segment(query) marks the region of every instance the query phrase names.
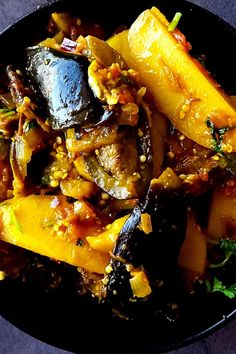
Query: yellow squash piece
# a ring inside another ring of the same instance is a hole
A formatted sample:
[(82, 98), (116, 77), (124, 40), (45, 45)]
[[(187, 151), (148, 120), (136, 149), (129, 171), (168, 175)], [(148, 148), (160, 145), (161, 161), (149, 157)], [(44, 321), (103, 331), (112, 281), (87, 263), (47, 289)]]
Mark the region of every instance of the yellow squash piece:
[(143, 298), (149, 295), (152, 291), (147, 277), (144, 271), (132, 271), (131, 274), (131, 279), (129, 280), (133, 295), (139, 298)]
[(116, 241), (117, 241), (118, 236), (123, 226), (127, 219), (128, 219), (129, 215), (126, 215), (116, 220), (110, 225), (108, 226), (106, 230), (96, 236), (88, 236), (86, 239), (89, 244), (93, 250), (103, 252), (107, 253), (112, 252), (113, 249)]
[(209, 215), (207, 231), (209, 235), (209, 237), (215, 240), (219, 241), (223, 237), (228, 237), (233, 236), (228, 234), (230, 229), (232, 233), (234, 229), (236, 234), (236, 195), (227, 195), (221, 191), (216, 190), (213, 195), (212, 200), (211, 207)]
[[(185, 47), (180, 43), (176, 39), (172, 33), (168, 31), (169, 22), (157, 8), (154, 7), (150, 10), (146, 10), (138, 17), (129, 30), (122, 32), (108, 40), (109, 45), (118, 51), (124, 58), (130, 67), (138, 71), (142, 85), (146, 86), (153, 96), (156, 104), (157, 108), (169, 118), (174, 126), (186, 136), (199, 144), (208, 148), (214, 148), (214, 144), (210, 130), (207, 126), (206, 122), (209, 118), (217, 128), (224, 127), (228, 127), (232, 128), (236, 127), (236, 112), (229, 100), (219, 89), (219, 86), (211, 79), (209, 75), (187, 52)], [(221, 147), (223, 151), (236, 151), (236, 129), (232, 129), (223, 135), (223, 143)]]
[(180, 250), (178, 261), (178, 265), (185, 270), (190, 272), (191, 277), (193, 274), (193, 279), (198, 276), (203, 275), (206, 269), (207, 261), (207, 245), (206, 240), (198, 225), (197, 224), (192, 214), (188, 218), (187, 228), (186, 233), (185, 240)]
[(167, 167), (158, 178), (156, 178), (152, 179), (151, 183), (151, 187), (155, 187), (155, 185), (158, 185), (160, 189), (169, 190), (176, 190), (182, 187), (182, 182), (181, 180), (175, 173), (171, 168)]
[(82, 245), (77, 245), (61, 237), (57, 237), (54, 233), (50, 232), (53, 226), (61, 216), (62, 209), (59, 205), (63, 202), (59, 197), (49, 196), (32, 195), (24, 198), (15, 198), (7, 201), (0, 204), (0, 239), (4, 241), (26, 249), (57, 260), (62, 261), (89, 271), (103, 274), (109, 261), (109, 257), (93, 250), (86, 242)]

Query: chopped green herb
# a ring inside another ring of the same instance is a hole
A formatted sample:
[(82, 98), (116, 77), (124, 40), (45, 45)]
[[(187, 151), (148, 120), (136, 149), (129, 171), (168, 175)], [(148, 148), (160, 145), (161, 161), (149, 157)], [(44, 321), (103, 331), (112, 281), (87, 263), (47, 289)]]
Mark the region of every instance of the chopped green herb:
[(175, 30), (178, 25), (179, 22), (181, 17), (182, 17), (182, 13), (178, 12), (177, 11), (173, 19), (170, 23), (168, 27), (168, 31), (171, 32)]
[(216, 128), (214, 124), (210, 118), (209, 117), (206, 121), (206, 124), (209, 129), (213, 139), (212, 144), (213, 149), (218, 153), (221, 153), (223, 156), (223, 153), (221, 149), (222, 140), (225, 133), (230, 130), (234, 128), (235, 127), (228, 127)]
[(233, 175), (235, 175), (236, 171), (236, 155), (235, 153), (227, 154), (223, 153), (225, 154), (221, 154), (219, 161), (219, 164), (221, 168), (225, 169)]
[(228, 239), (226, 239), (222, 238), (219, 243), (219, 247), (225, 252), (225, 256), (224, 260), (217, 264), (210, 264), (209, 267), (213, 269), (214, 268), (219, 268), (224, 266), (232, 256), (232, 255), (236, 255), (236, 242), (232, 240)]
[(13, 115), (17, 113), (16, 112), (11, 110), (12, 111), (9, 111), (5, 113), (4, 112), (4, 117), (8, 117)]
[(219, 243), (220, 248), (224, 250), (227, 253), (231, 253), (235, 255), (236, 255), (236, 241), (229, 239), (224, 239), (226, 238), (222, 239), (221, 239)]
[(195, 57), (195, 58), (204, 68), (206, 65), (206, 55), (204, 54), (202, 54)]
[(50, 227), (54, 226), (55, 222), (55, 220), (49, 220), (45, 219), (43, 225), (44, 228), (52, 228)]
[(120, 81), (125, 84), (128, 84), (133, 86), (135, 85), (135, 81), (131, 78), (127, 76), (123, 75), (120, 76)]
[(10, 109), (6, 108), (2, 108), (1, 110), (0, 108), (0, 114), (5, 117), (6, 117), (16, 114), (15, 110)]
[(32, 129), (37, 127), (37, 124), (35, 120), (31, 120), (31, 122), (30, 120), (27, 126), (27, 131), (31, 130)]
[(81, 246), (82, 247), (85, 243), (85, 241), (83, 239), (79, 238), (78, 239), (76, 243), (77, 246)]
[(66, 199), (68, 203), (73, 203), (77, 200), (76, 199), (72, 197), (68, 197), (67, 195)]
[(209, 280), (204, 281), (208, 292), (220, 292), (224, 294), (227, 297), (231, 299), (233, 299), (236, 295), (236, 283), (231, 285), (227, 287), (218, 279), (215, 277), (214, 276), (212, 284)]
[(47, 174), (43, 176), (42, 176), (41, 180), (41, 184), (44, 186), (49, 186), (50, 184), (50, 178), (48, 174)]
[(17, 219), (14, 209), (11, 206), (9, 210), (10, 218), (10, 223), (16, 227), (20, 232), (22, 232), (22, 228), (18, 220)]

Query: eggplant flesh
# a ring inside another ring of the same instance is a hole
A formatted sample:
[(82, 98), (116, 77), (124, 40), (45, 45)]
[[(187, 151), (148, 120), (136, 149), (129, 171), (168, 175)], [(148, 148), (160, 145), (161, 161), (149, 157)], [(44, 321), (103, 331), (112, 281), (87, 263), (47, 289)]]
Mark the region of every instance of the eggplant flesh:
[[(111, 263), (112, 270), (108, 276), (108, 282), (106, 288), (106, 300), (116, 304), (127, 303), (129, 299), (133, 297), (129, 281), (131, 277), (127, 265), (131, 265), (136, 268), (143, 269), (148, 276), (151, 288), (155, 291), (153, 287), (157, 279), (170, 279), (176, 271), (177, 257), (185, 236), (186, 226), (187, 204), (185, 199), (179, 191), (171, 191), (161, 190), (159, 185), (151, 185), (145, 197), (137, 205), (124, 225), (114, 248)], [(147, 235), (140, 228), (141, 214), (147, 213), (151, 216), (152, 232)]]
[(16, 68), (15, 69), (12, 65), (8, 65), (6, 69), (6, 71), (9, 81), (9, 85), (11, 94), (13, 101), (16, 105), (22, 103), (25, 96), (32, 97), (32, 93), (29, 87), (25, 85), (22, 74), (19, 74)]
[(87, 125), (97, 122), (102, 114), (102, 106), (95, 98), (88, 84), (87, 68), (89, 63), (87, 59), (81, 56), (70, 56), (45, 47), (35, 46), (27, 49), (27, 69), (29, 77), (35, 91), (39, 93), (45, 102), (45, 107), (48, 112), (50, 117), (49, 122), (51, 126), (54, 130), (62, 130), (76, 126)]

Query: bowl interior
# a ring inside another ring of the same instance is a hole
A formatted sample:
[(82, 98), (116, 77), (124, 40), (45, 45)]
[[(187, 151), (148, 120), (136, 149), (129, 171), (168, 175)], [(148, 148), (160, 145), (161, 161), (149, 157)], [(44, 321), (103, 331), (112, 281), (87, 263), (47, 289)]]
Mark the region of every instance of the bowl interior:
[[(197, 339), (223, 324), (235, 314), (236, 301), (224, 299), (220, 295), (212, 296), (194, 297), (187, 300), (183, 307), (182, 315), (177, 324), (167, 324), (152, 320), (145, 322), (128, 322), (113, 318), (92, 299), (76, 297), (67, 293), (47, 293), (30, 288), (16, 281), (6, 281), (0, 283), (0, 313), (11, 322), (33, 336), (58, 347), (78, 353), (154, 353), (166, 351), (185, 345)], [(21, 59), (23, 48), (45, 37), (45, 29), (49, 14), (56, 10), (70, 10), (87, 20), (102, 22), (111, 31), (121, 24), (130, 24), (145, 9), (155, 5), (160, 8), (171, 20), (177, 10), (183, 14), (179, 27), (193, 46), (192, 54), (197, 55), (206, 54), (206, 68), (213, 73), (218, 81), (227, 92), (231, 92), (235, 89), (236, 75), (235, 65), (236, 59), (236, 53), (232, 49), (236, 44), (236, 30), (222, 20), (206, 11), (185, 1), (165, 0), (136, 0), (135, 3), (122, 0), (117, 5), (104, 1), (98, 2), (72, 1), (64, 0), (44, 7), (20, 20), (0, 35), (1, 57), (7, 63), (18, 63)]]

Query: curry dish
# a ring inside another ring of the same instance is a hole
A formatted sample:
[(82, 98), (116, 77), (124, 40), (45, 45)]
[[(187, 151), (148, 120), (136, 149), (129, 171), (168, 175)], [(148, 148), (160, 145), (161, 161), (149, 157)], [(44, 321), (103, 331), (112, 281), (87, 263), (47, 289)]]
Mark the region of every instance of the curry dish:
[(108, 303), (116, 314), (125, 318), (134, 316), (134, 306), (159, 306), (160, 302), (176, 314), (179, 294), (200, 291), (219, 292), (231, 299), (236, 295), (235, 277), (222, 278), (222, 274), (232, 266), (236, 252), (236, 98), (224, 92), (199, 59), (191, 56), (191, 45), (177, 27), (182, 14), (178, 12), (170, 23), (156, 7), (141, 13), (129, 28), (120, 28), (114, 33), (107, 33), (98, 23), (87, 23), (70, 13), (53, 13), (48, 24), (48, 38), (25, 49), (24, 64), (17, 67), (10, 64), (0, 66), (0, 243), (0, 280), (17, 279), (28, 282), (36, 273), (49, 274), (47, 285), (54, 289), (66, 286), (63, 279), (72, 273), (78, 295), (90, 294), (101, 303)]

